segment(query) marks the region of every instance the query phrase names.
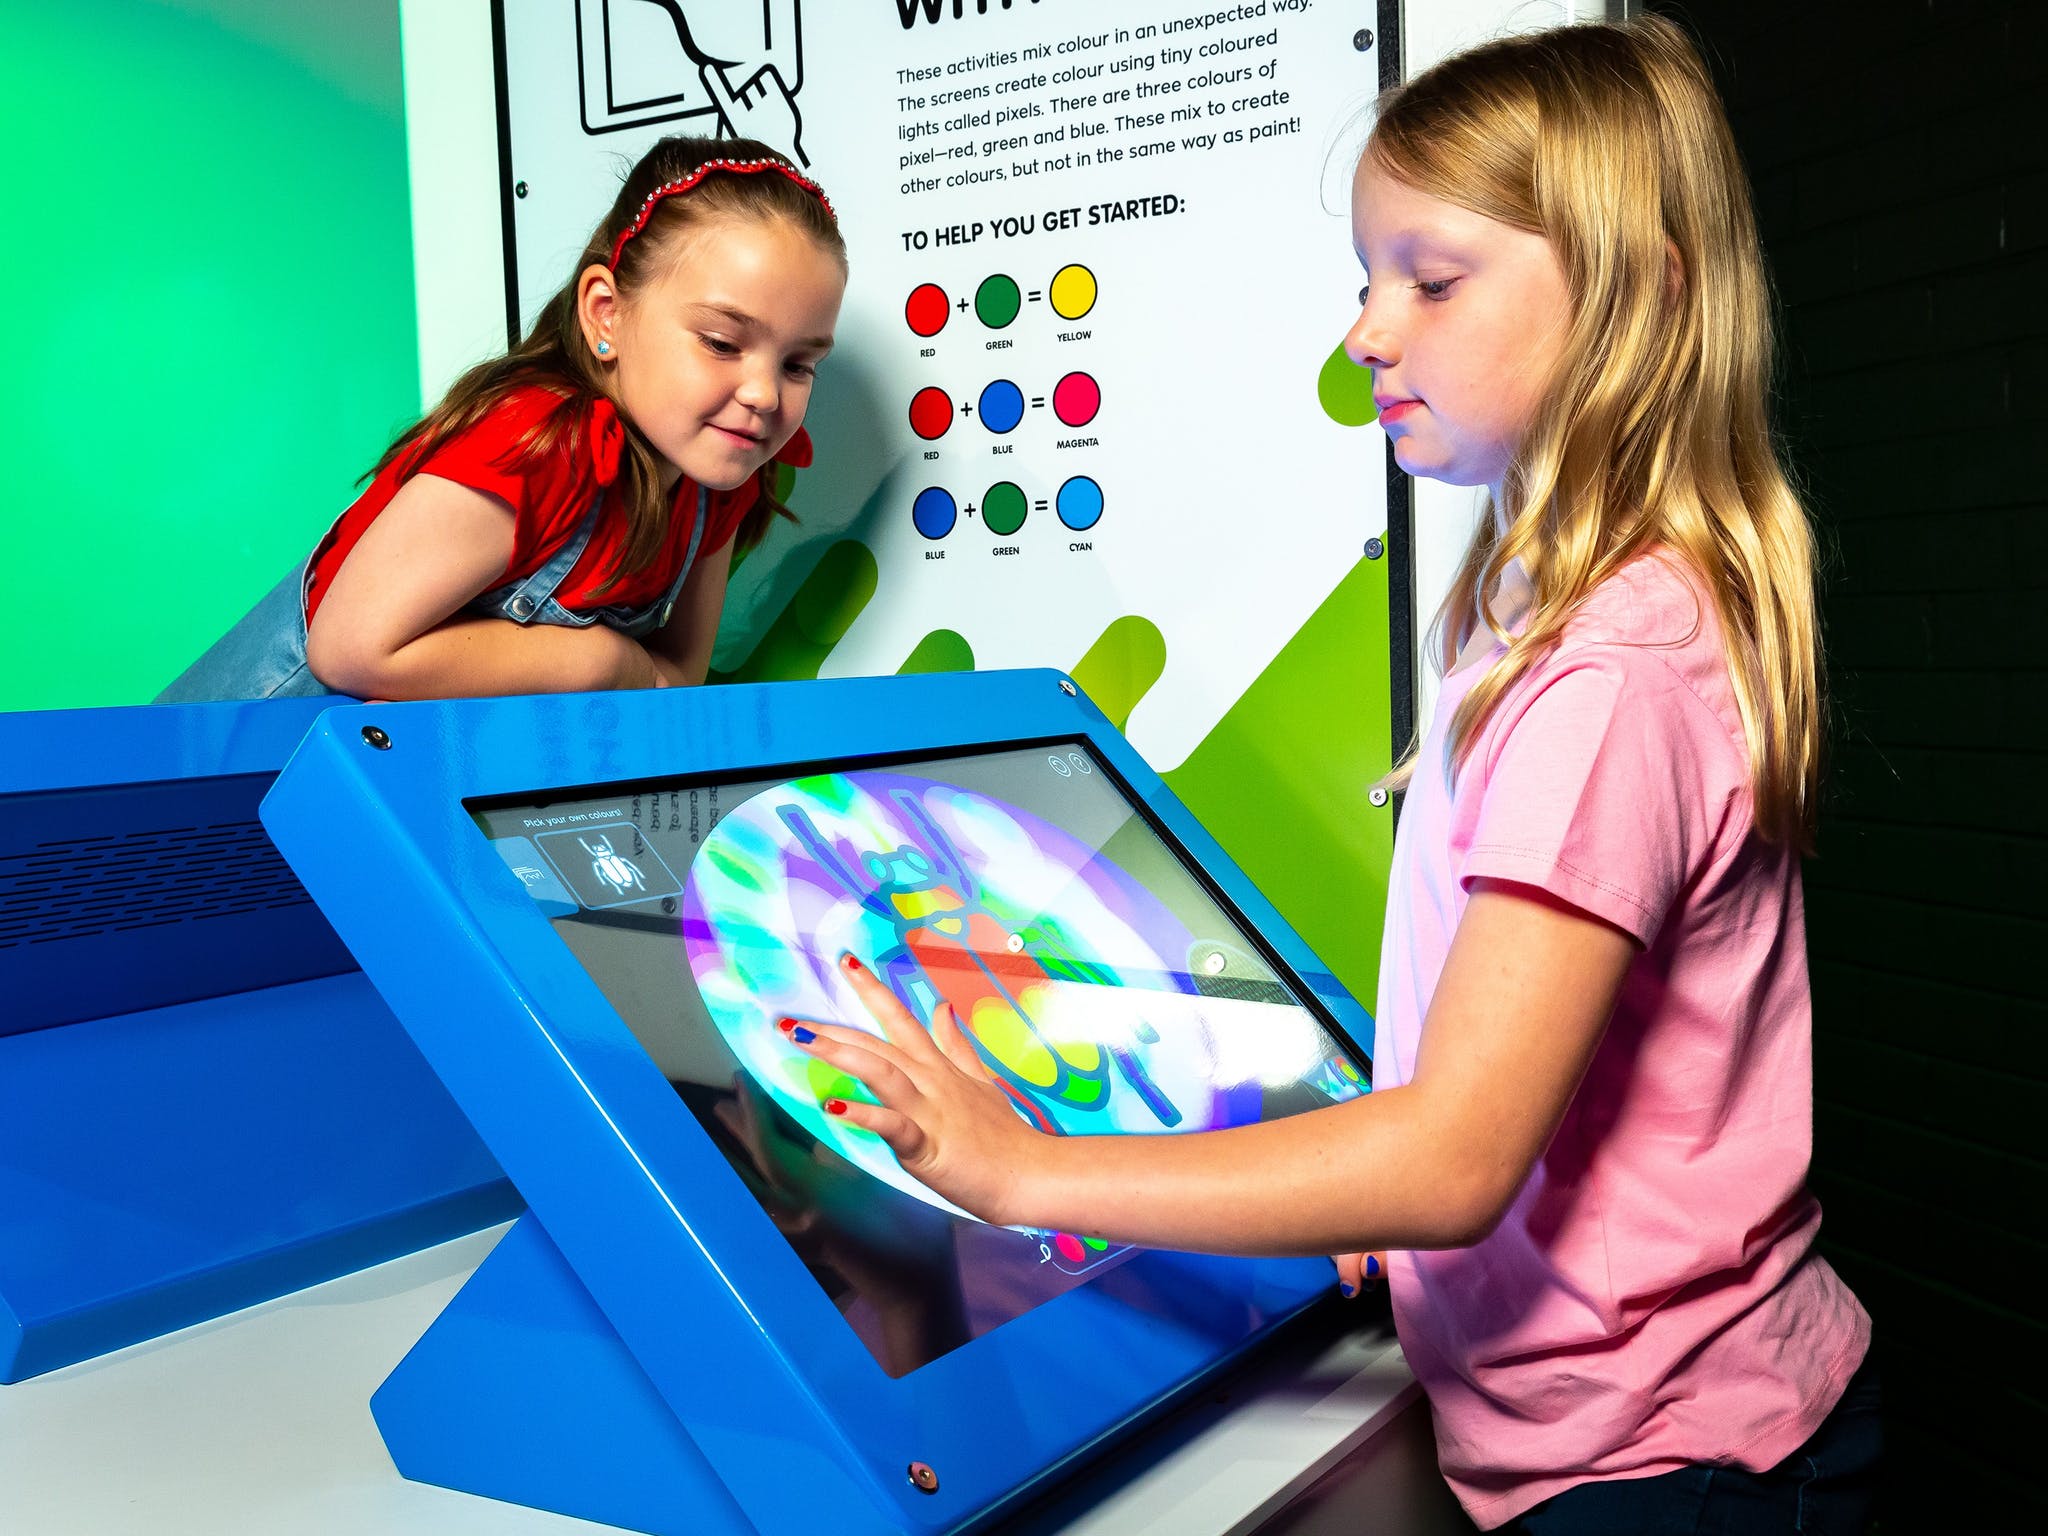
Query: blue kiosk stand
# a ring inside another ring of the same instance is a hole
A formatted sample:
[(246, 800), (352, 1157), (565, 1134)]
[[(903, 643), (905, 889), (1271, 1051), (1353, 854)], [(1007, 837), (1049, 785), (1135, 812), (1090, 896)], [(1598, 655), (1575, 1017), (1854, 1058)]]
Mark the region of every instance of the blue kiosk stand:
[(879, 1141), (822, 1114), (820, 1100), (857, 1091), (779, 1036), (782, 1013), (858, 1021), (835, 960), (855, 952), (921, 1014), (950, 999), (1021, 1114), (1052, 1133), (1173, 1133), (1288, 1114), (1362, 1093), (1369, 1020), (1069, 679), (1022, 671), (335, 709), (323, 715), (263, 803), (263, 822), (530, 1208), (377, 1394), (372, 1409), (406, 1477), (651, 1533), (948, 1532), (986, 1528), (1224, 1370), (1332, 1286), (1326, 1260), (1251, 1261), (1136, 1250), (977, 1223), (907, 1177)]
[(0, 714), (0, 1234), (0, 1383), (13, 1383), (501, 1221), (519, 1209), (517, 1196), (262, 830), (256, 806), (326, 700)]

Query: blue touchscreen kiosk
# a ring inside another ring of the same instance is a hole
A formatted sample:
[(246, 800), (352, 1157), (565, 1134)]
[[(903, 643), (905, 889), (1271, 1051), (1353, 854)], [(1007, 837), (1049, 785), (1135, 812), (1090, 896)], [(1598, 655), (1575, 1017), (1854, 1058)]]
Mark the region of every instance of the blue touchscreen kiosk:
[(862, 1092), (776, 1031), (783, 1014), (864, 1022), (835, 960), (859, 954), (921, 1018), (948, 1000), (1022, 1117), (1051, 1134), (1170, 1134), (1270, 1119), (1365, 1092), (1364, 1017), (1103, 718), (1056, 673), (1033, 672), (848, 681), (639, 695), (332, 711), (264, 805), (272, 832), (531, 1204), (524, 1220), (377, 1397), (379, 1425), (407, 1475), (648, 1531), (953, 1530), (979, 1526), (1242, 1351), (1330, 1285), (1326, 1262), (1230, 1260), (1116, 1248), (1061, 1232), (995, 1228), (967, 1216), (905, 1174), (880, 1140), (822, 1112), (823, 1100)]
[(518, 1209), (516, 1194), (258, 824), (257, 804), (318, 713), (317, 700), (270, 701), (0, 714), (0, 1383), (12, 1383), (295, 1290), (504, 1219)]

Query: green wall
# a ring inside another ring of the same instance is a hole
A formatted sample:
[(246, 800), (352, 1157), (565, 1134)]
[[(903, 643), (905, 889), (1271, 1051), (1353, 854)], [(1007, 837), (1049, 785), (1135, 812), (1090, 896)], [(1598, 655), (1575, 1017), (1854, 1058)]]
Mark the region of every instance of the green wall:
[(72, 0), (60, 5), (8, 0), (0, 59), (0, 140), (6, 144), (8, 239), (0, 244), (0, 283), (26, 300), (3, 390), (11, 465), (2, 518), (13, 590), (0, 611), (0, 711), (144, 702), (284, 572), (351, 497), (354, 481), (419, 407), (397, 3), (294, 6), (259, 0)]

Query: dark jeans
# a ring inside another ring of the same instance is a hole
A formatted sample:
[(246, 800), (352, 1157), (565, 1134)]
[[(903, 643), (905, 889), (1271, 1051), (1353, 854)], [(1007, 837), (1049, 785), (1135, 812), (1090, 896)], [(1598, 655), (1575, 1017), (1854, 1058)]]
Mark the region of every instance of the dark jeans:
[(1857, 1536), (1866, 1529), (1882, 1453), (1879, 1376), (1868, 1356), (1845, 1388), (1842, 1398), (1810, 1439), (1777, 1465), (1759, 1474), (1732, 1467), (1696, 1466), (1646, 1478), (1599, 1481), (1580, 1485), (1542, 1502), (1503, 1529), (1514, 1536), (1749, 1536), (1753, 1533), (1783, 1533), (1787, 1536)]

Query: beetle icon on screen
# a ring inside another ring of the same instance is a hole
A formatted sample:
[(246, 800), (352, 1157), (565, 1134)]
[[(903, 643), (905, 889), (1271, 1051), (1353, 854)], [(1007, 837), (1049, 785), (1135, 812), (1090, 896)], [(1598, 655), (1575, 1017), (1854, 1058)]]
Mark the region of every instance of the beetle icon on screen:
[(617, 894), (645, 890), (645, 882), (639, 867), (616, 852), (608, 838), (600, 836), (593, 840), (579, 837), (578, 842), (591, 857), (593, 876)]
[(637, 904), (680, 893), (680, 884), (637, 825), (613, 820), (603, 825), (539, 834), (537, 845), (566, 888), (559, 895), (590, 911)]

